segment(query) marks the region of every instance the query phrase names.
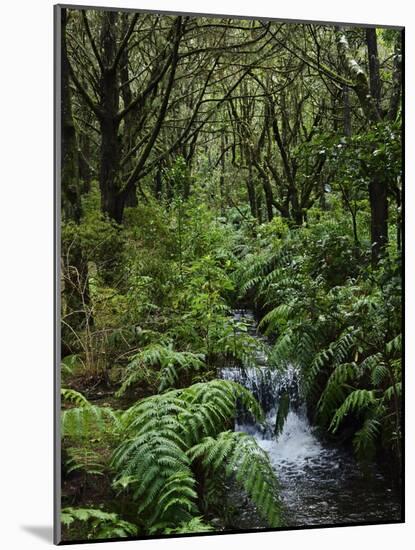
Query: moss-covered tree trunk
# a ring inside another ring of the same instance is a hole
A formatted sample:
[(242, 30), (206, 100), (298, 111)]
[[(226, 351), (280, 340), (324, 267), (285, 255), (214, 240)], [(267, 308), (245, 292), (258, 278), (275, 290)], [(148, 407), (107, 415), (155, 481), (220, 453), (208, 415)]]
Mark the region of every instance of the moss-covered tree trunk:
[[(61, 124), (62, 128), (61, 151), (61, 178), (62, 200), (62, 214), (63, 222), (73, 222), (78, 226), (82, 216), (81, 193), (81, 185), (79, 167), (79, 157), (76, 132), (71, 105), (71, 96), (69, 66), (66, 42), (66, 30), (68, 18), (67, 11), (64, 7), (61, 11), (62, 38), (61, 45)], [(62, 242), (63, 303), (65, 308), (64, 322), (62, 329), (63, 355), (70, 353), (71, 349), (70, 343), (73, 339), (73, 333), (82, 330), (85, 320), (85, 305), (89, 304), (88, 279), (88, 267), (79, 238), (76, 237), (68, 242)]]
[(121, 193), (120, 168), (120, 150), (121, 146), (119, 132), (120, 121), (117, 116), (119, 107), (119, 85), (117, 77), (117, 66), (114, 62), (116, 53), (116, 24), (119, 15), (115, 12), (103, 12), (102, 17), (100, 38), (102, 63), (100, 85), (100, 108), (102, 113), (100, 120), (101, 140), (99, 182), (101, 193), (101, 210), (118, 223), (121, 223), (124, 206), (124, 198)]
[(72, 113), (71, 96), (69, 77), (68, 58), (66, 40), (67, 10), (62, 8), (61, 13), (62, 36), (61, 45), (61, 126), (62, 130), (61, 149), (61, 180), (63, 217), (67, 220), (72, 220), (79, 222), (81, 215), (80, 184), (79, 183), (79, 161), (76, 132)]
[[(381, 179), (380, 174), (373, 174), (369, 186), (369, 198), (371, 213), (371, 232), (372, 254), (372, 265), (376, 265), (388, 241), (388, 193), (387, 182)], [(381, 120), (382, 114), (380, 102), (381, 98), (381, 87), (376, 30), (375, 28), (366, 28), (366, 41), (369, 63), (369, 86), (372, 103), (371, 113), (374, 122)]]

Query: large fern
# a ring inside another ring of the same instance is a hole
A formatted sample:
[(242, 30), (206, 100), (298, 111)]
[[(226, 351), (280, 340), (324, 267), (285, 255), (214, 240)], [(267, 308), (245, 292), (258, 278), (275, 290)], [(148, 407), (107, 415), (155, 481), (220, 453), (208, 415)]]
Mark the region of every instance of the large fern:
[[(244, 474), (236, 479), (245, 478), (245, 470), (248, 466), (255, 478), (249, 477), (249, 483), (245, 487), (260, 510), (274, 526), (277, 521), (277, 492), (275, 476), (266, 455), (250, 440), (243, 439), (242, 435), (229, 436), (228, 429), (233, 425), (238, 403), (242, 403), (257, 419), (262, 420), (262, 411), (250, 392), (234, 381), (215, 380), (205, 383), (199, 383), (182, 390), (175, 390), (143, 399), (126, 411), (121, 418), (123, 441), (113, 454), (112, 465), (118, 473), (115, 482), (116, 486), (129, 489), (137, 504), (138, 514), (146, 518), (146, 523), (154, 530), (165, 530), (201, 514), (197, 502), (197, 476), (192, 466), (200, 445), (210, 441), (216, 441), (219, 456), (226, 457), (229, 444), (233, 449), (233, 459), (228, 469), (229, 474), (240, 466)], [(204, 461), (205, 467), (212, 466)]]
[(235, 277), (241, 294), (253, 298), (263, 315), (259, 325), (274, 341), (269, 361), (276, 365), (288, 362), (298, 365), (302, 375), (301, 380), (310, 411), (314, 413), (315, 420), (325, 429), (335, 433), (352, 434), (353, 445), (358, 455), (369, 457), (380, 444), (393, 447), (399, 457), (401, 433), (400, 423), (401, 337), (399, 333), (400, 289), (399, 273), (396, 265), (389, 266), (386, 261), (369, 279), (360, 276), (359, 266), (350, 254), (350, 240), (330, 219), (301, 230), (290, 230), (282, 243), (277, 241), (277, 246), (270, 237), (261, 243), (262, 250), (255, 258), (249, 257), (250, 267), (243, 262)]

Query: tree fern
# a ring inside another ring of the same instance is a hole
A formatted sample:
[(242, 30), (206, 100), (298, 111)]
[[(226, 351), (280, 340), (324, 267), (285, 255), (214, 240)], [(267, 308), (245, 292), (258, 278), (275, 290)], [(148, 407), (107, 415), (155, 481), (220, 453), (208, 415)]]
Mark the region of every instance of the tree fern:
[[(321, 372), (324, 370), (330, 371), (340, 365), (344, 365), (349, 357), (353, 357), (355, 349), (357, 345), (356, 330), (349, 327), (344, 331), (326, 347), (314, 354), (311, 363), (309, 361), (304, 364), (310, 364), (305, 383), (307, 391), (311, 393), (315, 390), (315, 385)], [(330, 390), (335, 390), (337, 379), (341, 385), (345, 382), (341, 378), (348, 374), (351, 375), (351, 362), (349, 362), (349, 367), (343, 367), (339, 370), (337, 375), (334, 375), (330, 383)], [(317, 338), (318, 331), (313, 331)]]
[(260, 253), (245, 259), (235, 277), (241, 294), (251, 297), (264, 313), (259, 326), (275, 341), (270, 356), (270, 363), (277, 365), (289, 362), (298, 365), (302, 373), (302, 388), (315, 419), (322, 427), (352, 440), (357, 454), (371, 454), (375, 445), (389, 446), (399, 450), (401, 411), (400, 398), (402, 337), (400, 333), (400, 285), (399, 262), (391, 262), (385, 258), (369, 278), (364, 276), (352, 251), (350, 235), (339, 231), (338, 220), (316, 220), (305, 229), (288, 231), (282, 241), (275, 242), (265, 229)]
[(251, 289), (258, 285), (266, 274), (270, 271), (275, 261), (275, 255), (271, 252), (266, 251), (253, 255), (251, 254), (246, 256), (240, 268), (235, 274), (235, 278), (239, 287), (242, 296), (246, 294)]
[[(192, 508), (193, 501), (189, 494), (189, 490), (193, 498), (192, 486), (194, 483), (189, 460), (185, 452), (186, 445), (181, 432), (178, 414), (184, 410), (181, 402), (177, 397), (177, 392), (170, 392), (167, 394), (159, 395), (144, 399), (125, 413), (124, 422), (126, 439), (118, 448), (113, 455), (112, 464), (119, 473), (119, 477), (124, 478), (128, 477), (133, 488), (135, 499), (140, 500), (139, 512), (149, 513), (152, 517), (152, 523), (161, 518), (169, 508), (169, 502), (179, 503), (178, 498), (183, 498), (182, 512)], [(171, 482), (175, 490), (165, 502), (164, 507), (160, 507), (157, 502), (166, 497), (166, 487)]]
[(285, 362), (294, 355), (298, 339), (294, 331), (288, 328), (278, 339), (271, 351), (270, 356), (272, 363), (276, 364), (280, 363)]

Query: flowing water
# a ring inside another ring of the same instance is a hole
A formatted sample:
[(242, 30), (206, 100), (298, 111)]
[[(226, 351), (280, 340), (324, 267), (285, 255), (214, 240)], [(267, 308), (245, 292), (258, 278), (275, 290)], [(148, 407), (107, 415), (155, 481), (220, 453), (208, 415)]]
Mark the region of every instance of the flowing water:
[[(256, 333), (256, 324), (252, 313), (241, 310), (234, 312), (235, 321), (247, 325), (248, 332), (258, 340), (260, 351), (254, 355), (256, 366), (237, 367), (231, 366), (221, 368), (221, 378), (234, 380), (251, 390), (262, 406), (267, 418), (262, 426), (241, 411), (235, 429), (252, 434), (263, 449), (268, 453), (280, 483), (280, 494), (283, 506), (286, 527), (377, 522), (399, 521), (401, 516), (399, 493), (374, 464), (362, 470), (350, 451), (331, 446), (319, 439), (307, 416), (299, 385), (299, 373), (291, 364), (279, 369), (269, 367), (267, 363), (267, 342)], [(276, 413), (284, 394), (289, 396), (289, 409), (281, 431), (275, 436)], [(258, 527), (258, 517), (248, 510), (244, 515), (244, 528)]]

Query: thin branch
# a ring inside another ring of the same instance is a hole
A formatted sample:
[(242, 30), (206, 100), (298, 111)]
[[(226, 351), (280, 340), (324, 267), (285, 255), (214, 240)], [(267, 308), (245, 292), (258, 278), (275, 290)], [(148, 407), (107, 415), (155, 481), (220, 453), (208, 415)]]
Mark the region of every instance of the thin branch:
[(134, 28), (139, 17), (139, 13), (135, 13), (133, 17), (129, 27), (123, 39), (115, 56), (113, 63), (111, 67), (111, 70), (115, 70), (126, 46), (127, 46), (129, 38), (130, 38), (134, 30)]
[(94, 54), (100, 68), (101, 72), (104, 72), (104, 66), (91, 32), (89, 25), (88, 18), (87, 20), (86, 10), (82, 10), (82, 16), (85, 29), (90, 43)]

